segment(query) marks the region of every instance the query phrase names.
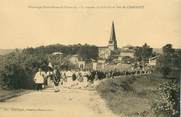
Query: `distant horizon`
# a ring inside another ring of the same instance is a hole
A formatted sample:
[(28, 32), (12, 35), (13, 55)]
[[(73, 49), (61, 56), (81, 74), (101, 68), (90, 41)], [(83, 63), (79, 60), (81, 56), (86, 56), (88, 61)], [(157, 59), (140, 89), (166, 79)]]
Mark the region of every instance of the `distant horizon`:
[[(35, 48), (43, 46), (47, 47), (45, 46), (55, 45), (59, 44), (60, 45), (68, 46), (72, 45), (76, 45), (80, 44), (83, 45), (87, 44), (91, 46), (101, 47), (108, 46), (106, 45), (99, 45), (101, 46), (98, 45), (86, 43), (81, 43), (67, 44), (57, 43), (53, 43), (55, 44), (40, 45), (34, 46), (29, 46), (21, 48), (0, 48), (0, 50), (7, 50), (22, 49), (31, 48)], [(145, 43), (141, 44), (143, 45), (134, 45), (128, 44), (120, 47), (119, 45), (118, 48), (121, 48), (127, 46), (135, 46), (136, 48), (136, 46), (140, 47), (144, 45)], [(149, 45), (151, 48), (156, 49), (162, 49), (162, 47), (166, 45), (166, 44), (161, 47), (153, 47), (148, 43), (145, 44)], [(174, 47), (174, 45), (171, 46), (175, 49), (181, 49), (181, 47)], [(167, 43), (170, 44), (172, 43)]]

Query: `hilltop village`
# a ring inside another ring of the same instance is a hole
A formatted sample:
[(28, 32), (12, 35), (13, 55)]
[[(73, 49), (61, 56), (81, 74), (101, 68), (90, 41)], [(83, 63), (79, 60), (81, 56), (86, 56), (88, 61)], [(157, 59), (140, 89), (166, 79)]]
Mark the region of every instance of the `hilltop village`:
[[(72, 65), (72, 68), (76, 69), (85, 70), (127, 70), (129, 71), (135, 69), (140, 69), (144, 66), (149, 66), (149, 68), (153, 68), (156, 64), (158, 56), (155, 54), (151, 56), (146, 61), (138, 61), (136, 55), (135, 57), (136, 52), (139, 48), (140, 47), (128, 45), (121, 48), (120, 49), (117, 45), (117, 41), (115, 27), (114, 22), (112, 22), (112, 24), (110, 38), (109, 38), (107, 46), (105, 46), (97, 47), (98, 51), (98, 57), (95, 59), (92, 58), (88, 60), (84, 59), (84, 58), (77, 54), (69, 55), (68, 56), (64, 54), (64, 53), (60, 51), (54, 52), (51, 55), (50, 53), (49, 59), (50, 63), (54, 63), (60, 66), (66, 63)], [(150, 47), (149, 46), (145, 44), (144, 46), (146, 47)], [(55, 62), (50, 62), (53, 61)]]

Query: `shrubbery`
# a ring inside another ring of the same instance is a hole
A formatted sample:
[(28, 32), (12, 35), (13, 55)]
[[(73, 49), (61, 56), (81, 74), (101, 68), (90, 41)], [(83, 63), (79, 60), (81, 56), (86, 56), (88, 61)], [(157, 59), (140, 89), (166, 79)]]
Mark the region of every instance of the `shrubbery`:
[(160, 85), (160, 86), (158, 90), (159, 90), (159, 95), (160, 95), (158, 99), (157, 99), (153, 105), (153, 110), (158, 114), (164, 114), (164, 116), (166, 116), (170, 117), (175, 116), (179, 114), (179, 94), (180, 96), (179, 91), (179, 87), (178, 89), (177, 85), (175, 81), (168, 81), (166, 82), (165, 82), (161, 84)]
[(26, 80), (25, 79), (27, 75), (25, 71), (20, 65), (13, 63), (11, 64), (9, 64), (5, 66), (3, 71), (1, 71), (1, 79), (2, 77), (1, 82), (2, 80), (1, 84), (3, 88), (19, 89), (20, 88), (25, 87), (24, 84), (26, 83), (22, 82)]
[(35, 55), (31, 54), (27, 54), (18, 50), (16, 50), (16, 51), (2, 57), (1, 56), (0, 63), (1, 63), (0, 70), (0, 84), (1, 88), (10, 89), (21, 89), (21, 88), (26, 89), (35, 88), (33, 87), (34, 85), (33, 78), (35, 73), (39, 67), (43, 68), (45, 69), (48, 63), (47, 60), (46, 56)]
[[(157, 66), (158, 70), (162, 75), (164, 79), (168, 79), (169, 80), (165, 82), (161, 84), (160, 85), (159, 89), (158, 89), (160, 97), (156, 101), (153, 105), (153, 107), (154, 111), (158, 114), (164, 114), (164, 116), (172, 117), (173, 116), (179, 116), (178, 113), (180, 112), (179, 107), (180, 102), (178, 98), (179, 98), (180, 92), (180, 84), (178, 87), (178, 85), (180, 81), (181, 60), (180, 62), (181, 56), (181, 50), (177, 49), (173, 49), (171, 44), (166, 44), (168, 45), (163, 46), (162, 51), (163, 49), (163, 53), (164, 54), (160, 55)], [(170, 81), (170, 78), (171, 79), (173, 80)]]

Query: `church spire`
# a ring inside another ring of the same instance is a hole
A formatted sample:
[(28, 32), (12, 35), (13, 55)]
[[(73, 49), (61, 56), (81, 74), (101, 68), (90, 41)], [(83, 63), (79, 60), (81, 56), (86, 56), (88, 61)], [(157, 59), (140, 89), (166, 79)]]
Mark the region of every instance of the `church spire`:
[(112, 23), (111, 34), (109, 42), (109, 46), (111, 50), (113, 50), (117, 49), (117, 45), (116, 36), (115, 32), (114, 21)]
[(116, 41), (116, 36), (115, 32), (114, 21), (112, 23), (112, 27), (111, 32), (110, 41)]

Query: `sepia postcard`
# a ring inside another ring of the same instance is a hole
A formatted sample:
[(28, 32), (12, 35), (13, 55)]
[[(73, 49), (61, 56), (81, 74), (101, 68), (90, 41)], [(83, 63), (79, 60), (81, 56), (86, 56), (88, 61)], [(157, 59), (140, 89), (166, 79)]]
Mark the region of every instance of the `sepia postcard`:
[(62, 117), (180, 117), (180, 94), (181, 62), (181, 0), (159, 0), (155, 1), (151, 0), (12, 0), (0, 0), (0, 117)]

